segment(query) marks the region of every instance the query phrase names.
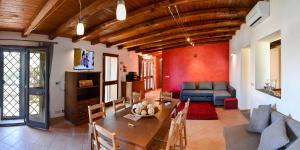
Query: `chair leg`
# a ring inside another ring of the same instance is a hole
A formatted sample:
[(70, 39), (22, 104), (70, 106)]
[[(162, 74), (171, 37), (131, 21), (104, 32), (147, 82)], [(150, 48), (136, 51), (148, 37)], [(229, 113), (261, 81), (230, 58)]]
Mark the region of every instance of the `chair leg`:
[(187, 138), (186, 127), (186, 123), (184, 123), (184, 142), (186, 146), (187, 144)]
[(90, 150), (94, 150), (93, 136), (92, 133), (89, 137), (90, 146)]

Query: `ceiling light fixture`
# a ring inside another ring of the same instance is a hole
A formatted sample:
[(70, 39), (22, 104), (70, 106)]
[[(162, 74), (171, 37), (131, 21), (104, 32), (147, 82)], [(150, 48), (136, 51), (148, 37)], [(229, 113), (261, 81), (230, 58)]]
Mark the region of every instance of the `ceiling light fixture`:
[(117, 20), (120, 20), (121, 21), (126, 19), (126, 12), (125, 1), (123, 0), (117, 0), (117, 4), (116, 15)]
[(76, 29), (76, 34), (79, 35), (84, 35), (84, 27), (83, 20), (81, 14), (81, 0), (78, 0), (80, 8), (79, 18), (78, 21)]
[(188, 37), (186, 38), (187, 42), (190, 42), (192, 40)]

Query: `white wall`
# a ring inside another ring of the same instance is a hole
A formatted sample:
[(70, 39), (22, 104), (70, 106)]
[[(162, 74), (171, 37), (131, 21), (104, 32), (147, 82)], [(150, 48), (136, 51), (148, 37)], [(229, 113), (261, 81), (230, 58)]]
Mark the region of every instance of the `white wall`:
[[(269, 18), (254, 28), (250, 28), (245, 25), (242, 25), (240, 31), (237, 32), (230, 42), (230, 52), (236, 54), (237, 58), (241, 56), (239, 54), (241, 49), (250, 46), (251, 51), (250, 54), (250, 70), (251, 90), (250, 88), (251, 102), (249, 108), (254, 108), (261, 104), (276, 104), (277, 110), (287, 115), (291, 115), (294, 119), (300, 120), (300, 98), (299, 94), (300, 76), (300, 38), (300, 20), (299, 16), (300, 12), (299, 8), (300, 4), (300, 0), (270, 0), (271, 6), (271, 13)], [(255, 90), (255, 56), (256, 44), (259, 39), (261, 39), (279, 30), (281, 31), (281, 67), (282, 71), (281, 74), (282, 80), (281, 84), (282, 88), (282, 96), (281, 100)], [(240, 59), (234, 62), (230, 58), (230, 83), (234, 86), (240, 85), (240, 73), (235, 70), (240, 70), (241, 65)], [(238, 93), (241, 92), (237, 87)]]
[[(64, 79), (65, 71), (73, 71), (73, 52), (74, 48), (82, 48), (94, 51), (95, 53), (95, 71), (102, 71), (102, 54), (104, 53), (119, 54), (119, 61), (123, 61), (127, 67), (127, 71), (133, 71), (138, 72), (138, 59), (137, 54), (133, 52), (129, 52), (126, 50), (119, 50), (116, 48), (107, 48), (102, 44), (92, 45), (87, 41), (81, 41), (77, 43), (74, 43), (70, 40), (72, 39), (59, 37), (51, 41), (59, 43), (54, 45), (54, 49), (52, 67), (50, 78), (50, 112), (51, 118), (61, 116), (64, 114), (60, 111), (64, 108)], [(41, 35), (33, 34), (25, 38), (21, 38), (21, 33), (13, 32), (6, 32), (0, 31), (0, 39), (15, 39), (46, 41), (48, 41), (48, 37), (45, 35)], [(37, 43), (31, 42), (2, 41), (0, 40), (0, 45), (33, 45)], [(125, 79), (126, 72), (120, 70), (119, 74), (120, 82)], [(121, 90), (119, 90), (119, 95), (120, 97)], [(101, 95), (102, 93), (102, 86), (101, 88)], [(60, 84), (55, 84), (57, 82)]]

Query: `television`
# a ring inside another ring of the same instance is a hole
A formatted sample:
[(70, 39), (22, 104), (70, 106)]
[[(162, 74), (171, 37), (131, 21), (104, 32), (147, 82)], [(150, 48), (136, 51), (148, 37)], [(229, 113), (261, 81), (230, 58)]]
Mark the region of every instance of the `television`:
[(94, 52), (92, 51), (87, 50), (79, 48), (75, 48), (74, 51), (74, 70), (93, 70), (94, 68)]

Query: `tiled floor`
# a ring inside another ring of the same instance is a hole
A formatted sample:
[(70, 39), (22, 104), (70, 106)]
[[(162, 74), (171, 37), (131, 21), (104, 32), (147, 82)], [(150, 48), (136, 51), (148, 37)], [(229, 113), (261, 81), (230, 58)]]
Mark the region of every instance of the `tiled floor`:
[[(43, 131), (31, 128), (26, 126), (10, 127), (0, 127), (0, 150), (68, 150), (84, 150), (88, 149), (87, 134), (88, 129), (87, 124), (79, 126), (74, 126), (67, 122), (62, 119), (57, 119), (53, 121), (49, 131)], [(192, 150), (225, 150), (225, 142), (223, 136), (223, 130), (224, 126), (229, 126), (233, 125), (246, 123), (247, 119), (237, 110), (225, 110), (222, 108), (217, 108), (217, 112), (220, 120), (187, 120), (187, 132), (188, 144), (187, 149)], [(152, 93), (148, 93), (146, 97), (154, 97), (158, 95), (156, 91)]]

